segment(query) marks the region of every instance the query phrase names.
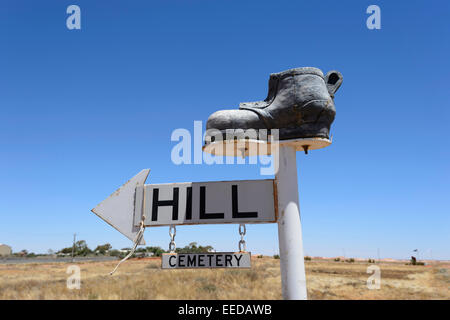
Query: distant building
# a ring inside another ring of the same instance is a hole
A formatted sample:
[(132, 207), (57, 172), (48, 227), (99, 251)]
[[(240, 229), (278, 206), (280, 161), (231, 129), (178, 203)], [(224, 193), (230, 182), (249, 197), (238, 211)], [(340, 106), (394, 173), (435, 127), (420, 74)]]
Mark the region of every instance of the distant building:
[(4, 244), (0, 244), (0, 256), (8, 256), (12, 254), (12, 248), (9, 246)]

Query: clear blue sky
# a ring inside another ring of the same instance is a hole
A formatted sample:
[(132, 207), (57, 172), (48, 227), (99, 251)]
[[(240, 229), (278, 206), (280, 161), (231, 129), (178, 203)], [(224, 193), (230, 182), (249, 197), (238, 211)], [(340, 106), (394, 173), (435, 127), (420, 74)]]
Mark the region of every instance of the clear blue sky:
[[(10, 244), (16, 252), (22, 249), (38, 252), (70, 246), (74, 231), (92, 247), (107, 242), (118, 248), (130, 246), (130, 241), (90, 212), (95, 205), (143, 168), (151, 168), (148, 183), (268, 178), (259, 174), (259, 165), (226, 166), (190, 165), (175, 166), (170, 160), (171, 132), (178, 127), (192, 130), (194, 120), (206, 120), (210, 113), (222, 108), (236, 108), (239, 102), (265, 99), (269, 74), (295, 67), (314, 66), (325, 71), (337, 69), (344, 75), (344, 82), (335, 99), (337, 116), (332, 128), (333, 144), (329, 148), (298, 155), (300, 201), (305, 253), (309, 255), (361, 257), (376, 257), (378, 247), (382, 257), (408, 258), (416, 248), (421, 258), (450, 259), (450, 169), (450, 156), (448, 134), (450, 115), (450, 2), (446, 1), (215, 1), (174, 0), (170, 1), (117, 1), (67, 0), (41, 1), (2, 0), (0, 5), (0, 243)], [(193, 242), (212, 245), (218, 250), (236, 250), (239, 238), (237, 225), (179, 226), (176, 239), (178, 247)], [(256, 253), (273, 254), (278, 251), (277, 226), (270, 225), (248, 225), (247, 248)], [(168, 227), (147, 229), (145, 236), (150, 245), (169, 246)], [(82, 30), (66, 29), (66, 9), (72, 3), (81, 7)], [(371, 3), (381, 6), (381, 30), (368, 30), (366, 9)]]

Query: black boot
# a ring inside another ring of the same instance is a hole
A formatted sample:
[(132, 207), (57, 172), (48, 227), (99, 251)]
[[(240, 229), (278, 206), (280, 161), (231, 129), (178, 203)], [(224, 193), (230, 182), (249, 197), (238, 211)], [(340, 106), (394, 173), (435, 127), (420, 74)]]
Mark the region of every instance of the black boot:
[[(279, 140), (303, 138), (329, 138), (330, 127), (335, 117), (335, 108), (333, 100), (334, 94), (340, 86), (343, 79), (341, 74), (337, 71), (331, 71), (324, 77), (322, 71), (316, 68), (307, 67), (292, 69), (270, 75), (268, 96), (264, 101), (241, 103), (238, 110), (221, 110), (214, 113), (209, 117), (206, 125), (207, 133), (220, 131), (226, 140), (226, 129), (240, 129), (244, 130), (253, 129), (279, 129)], [(205, 141), (214, 141), (214, 137)]]

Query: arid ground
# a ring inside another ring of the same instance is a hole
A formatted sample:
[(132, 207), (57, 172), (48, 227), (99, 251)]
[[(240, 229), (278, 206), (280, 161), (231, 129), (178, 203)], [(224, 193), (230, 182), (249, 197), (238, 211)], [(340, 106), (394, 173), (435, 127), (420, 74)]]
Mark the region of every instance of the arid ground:
[[(81, 270), (81, 288), (69, 290), (66, 283), (69, 276), (66, 272), (71, 263), (40, 263), (0, 265), (0, 299), (281, 299), (281, 284), (279, 264), (280, 260), (269, 257), (258, 258), (254, 256), (251, 269), (228, 269), (164, 270), (160, 268), (161, 261), (157, 258), (134, 259), (123, 263), (113, 277), (108, 274), (115, 266), (116, 262), (112, 261), (77, 263)], [(435, 262), (425, 266), (405, 265), (405, 262), (387, 262), (375, 263), (381, 270), (381, 289), (368, 290), (367, 284), (369, 263), (358, 261), (353, 263), (319, 259), (306, 262), (306, 271), (309, 299), (450, 299), (450, 263)]]

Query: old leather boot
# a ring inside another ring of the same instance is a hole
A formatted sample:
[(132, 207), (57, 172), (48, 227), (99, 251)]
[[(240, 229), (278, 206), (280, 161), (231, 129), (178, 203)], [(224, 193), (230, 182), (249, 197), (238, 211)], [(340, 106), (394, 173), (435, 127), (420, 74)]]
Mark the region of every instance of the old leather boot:
[[(238, 110), (221, 110), (214, 113), (209, 117), (206, 125), (207, 133), (206, 143), (214, 141), (218, 129), (223, 136), (223, 140), (227, 139), (226, 133), (228, 129), (240, 129), (244, 130), (253, 129), (279, 129), (279, 140), (303, 138), (329, 138), (330, 127), (335, 117), (335, 108), (333, 100), (334, 94), (340, 86), (343, 79), (341, 74), (337, 71), (331, 71), (324, 77), (320, 69), (309, 67), (291, 69), (270, 75), (268, 96), (264, 101), (241, 103)], [(213, 136), (212, 132), (216, 132)]]

